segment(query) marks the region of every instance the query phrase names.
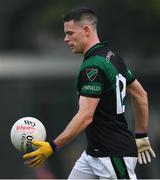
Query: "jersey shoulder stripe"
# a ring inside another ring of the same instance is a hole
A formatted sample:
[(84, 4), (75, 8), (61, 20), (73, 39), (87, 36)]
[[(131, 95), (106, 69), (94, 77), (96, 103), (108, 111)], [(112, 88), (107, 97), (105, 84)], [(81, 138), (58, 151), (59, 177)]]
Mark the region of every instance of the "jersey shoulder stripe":
[(111, 82), (115, 82), (116, 80), (116, 76), (118, 73), (117, 69), (115, 67), (110, 61), (110, 60), (104, 57), (100, 56), (94, 56), (90, 58), (85, 61), (81, 66), (80, 71), (82, 71), (87, 68), (91, 67), (95, 66), (93, 67), (97, 67), (99, 68), (104, 72), (106, 76)]

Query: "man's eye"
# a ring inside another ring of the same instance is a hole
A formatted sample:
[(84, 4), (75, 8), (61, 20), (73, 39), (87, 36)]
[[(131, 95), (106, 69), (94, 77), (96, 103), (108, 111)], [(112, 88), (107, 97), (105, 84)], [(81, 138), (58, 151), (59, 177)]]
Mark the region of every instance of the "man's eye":
[(68, 35), (72, 35), (74, 33), (72, 32), (67, 32)]

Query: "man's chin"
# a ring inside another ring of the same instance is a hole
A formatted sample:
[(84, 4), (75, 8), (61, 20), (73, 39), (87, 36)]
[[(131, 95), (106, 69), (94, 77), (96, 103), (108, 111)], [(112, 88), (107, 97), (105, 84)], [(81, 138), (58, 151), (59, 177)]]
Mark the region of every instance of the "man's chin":
[(83, 53), (82, 52), (74, 49), (71, 49), (72, 53), (79, 54)]

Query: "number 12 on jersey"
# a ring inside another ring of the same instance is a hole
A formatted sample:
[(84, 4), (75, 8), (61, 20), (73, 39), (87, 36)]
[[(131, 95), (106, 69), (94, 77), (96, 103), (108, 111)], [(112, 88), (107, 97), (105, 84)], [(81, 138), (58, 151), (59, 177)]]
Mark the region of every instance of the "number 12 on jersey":
[[(125, 99), (126, 91), (126, 78), (123, 77), (122, 74), (118, 74), (117, 76), (116, 74), (116, 98), (117, 110), (117, 114), (120, 114), (125, 112), (124, 97)], [(120, 85), (122, 84), (122, 89)]]

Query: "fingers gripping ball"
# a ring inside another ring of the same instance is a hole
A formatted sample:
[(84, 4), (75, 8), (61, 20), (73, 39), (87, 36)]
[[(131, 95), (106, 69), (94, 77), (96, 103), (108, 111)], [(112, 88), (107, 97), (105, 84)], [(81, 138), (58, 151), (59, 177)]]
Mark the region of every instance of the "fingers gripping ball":
[(11, 129), (10, 135), (11, 141), (14, 147), (19, 151), (26, 153), (30, 152), (36, 149), (36, 147), (32, 144), (32, 140), (46, 141), (46, 131), (44, 125), (38, 119), (31, 117), (24, 117), (16, 121), (13, 125)]
[(39, 167), (43, 165), (50, 155), (51, 156), (53, 154), (53, 150), (49, 143), (47, 142), (38, 141), (34, 140), (33, 142), (32, 140), (32, 144), (34, 144), (37, 148), (38, 149), (34, 151), (26, 154), (23, 157), (24, 161), (25, 159), (25, 164), (30, 167)]

